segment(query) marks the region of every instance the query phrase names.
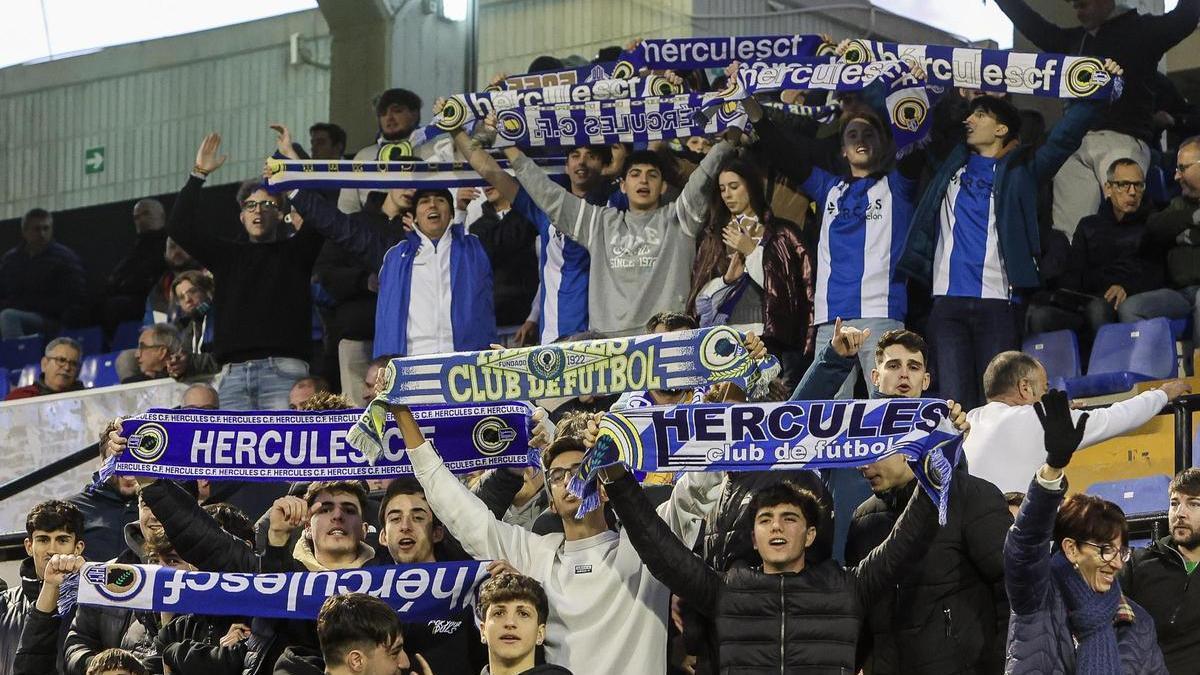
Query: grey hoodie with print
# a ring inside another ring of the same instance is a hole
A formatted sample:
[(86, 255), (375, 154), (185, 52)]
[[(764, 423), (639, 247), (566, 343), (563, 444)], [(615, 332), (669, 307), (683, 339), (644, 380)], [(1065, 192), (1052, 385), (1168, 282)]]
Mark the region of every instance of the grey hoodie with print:
[(655, 313), (666, 310), (684, 311), (690, 289), (691, 271), (697, 246), (696, 238), (703, 227), (707, 212), (707, 190), (720, 164), (734, 149), (727, 141), (713, 147), (689, 178), (680, 196), (668, 205), (643, 214), (590, 204), (548, 178), (542, 169), (523, 154), (511, 162), (515, 176), (556, 228), (586, 248), (591, 255), (589, 290), (590, 329), (610, 336), (644, 333), (645, 322)]

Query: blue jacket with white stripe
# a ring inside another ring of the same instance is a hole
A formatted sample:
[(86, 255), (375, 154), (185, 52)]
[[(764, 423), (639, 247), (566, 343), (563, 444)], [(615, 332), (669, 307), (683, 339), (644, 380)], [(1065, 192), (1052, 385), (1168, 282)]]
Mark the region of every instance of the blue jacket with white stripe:
[[(1009, 149), (998, 160), (995, 171), (994, 192), (996, 223), (1000, 252), (1008, 279), (1015, 289), (1040, 287), (1036, 258), (1040, 253), (1037, 207), (1038, 184), (1052, 179), (1059, 169), (1076, 150), (1087, 132), (1107, 108), (1104, 102), (1081, 101), (1068, 106), (1063, 117), (1055, 126), (1046, 142), (1040, 147), (1023, 146)], [(897, 273), (932, 288), (933, 265), (939, 234), (939, 211), (952, 177), (967, 163), (971, 149), (963, 142), (952, 149), (947, 157), (934, 169), (933, 176), (915, 209), (902, 256), (897, 266)]]

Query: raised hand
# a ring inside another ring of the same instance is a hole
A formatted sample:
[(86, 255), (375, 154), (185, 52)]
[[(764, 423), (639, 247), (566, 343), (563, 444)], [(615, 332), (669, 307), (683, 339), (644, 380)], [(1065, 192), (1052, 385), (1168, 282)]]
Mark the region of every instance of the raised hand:
[(300, 159), (299, 154), (295, 151), (289, 129), (283, 123), (272, 123), (269, 127), (277, 133), (276, 144), (276, 148), (279, 153), (291, 159)]
[(44, 583), (53, 586), (60, 586), (68, 575), (78, 573), (86, 561), (81, 555), (55, 554), (48, 560), (44, 573)]
[(455, 206), (457, 211), (466, 211), (470, 203), (480, 196), (482, 192), (479, 188), (473, 187), (459, 187), (456, 192), (456, 201)]
[(1104, 64), (1104, 68), (1112, 77), (1119, 77), (1123, 75), (1123, 68), (1118, 63), (1111, 59), (1105, 59)]
[(271, 534), (280, 533), (286, 537), (292, 531), (306, 523), (310, 514), (310, 507), (304, 499), (294, 496), (284, 496), (275, 500), (269, 511), (269, 526)]
[(556, 433), (556, 427), (550, 419), (547, 412), (544, 408), (536, 407), (531, 417), (533, 424), (533, 432), (530, 438), (529, 443), (530, 447), (542, 450), (548, 447), (554, 440)]
[(219, 133), (213, 132), (206, 135), (197, 150), (194, 168), (200, 172), (207, 175), (222, 166), (227, 159), (227, 155), (218, 155), (222, 138)]
[(948, 419), (952, 422), (953, 426), (965, 437), (969, 432), (971, 427), (966, 415), (962, 408), (961, 404), (949, 398), (947, 402), (949, 409)]
[(488, 114), (480, 123), (476, 124), (472, 138), (484, 147), (491, 147), (496, 141), (498, 135), (496, 117), (495, 112)]
[(769, 355), (766, 347), (762, 340), (753, 332), (747, 332), (744, 342), (744, 346), (748, 351), (752, 359), (759, 361), (763, 360)]
[(1067, 394), (1059, 390), (1051, 389), (1033, 407), (1044, 430), (1044, 438), (1047, 456), (1046, 464), (1052, 468), (1061, 470), (1067, 466), (1082, 440), (1088, 416), (1086, 412), (1082, 413), (1077, 423), (1073, 418)]
[(834, 335), (831, 341), (831, 346), (838, 355), (844, 358), (851, 358), (856, 356), (864, 343), (871, 333), (869, 328), (863, 330), (847, 325), (843, 325), (841, 318), (837, 316), (834, 327)]

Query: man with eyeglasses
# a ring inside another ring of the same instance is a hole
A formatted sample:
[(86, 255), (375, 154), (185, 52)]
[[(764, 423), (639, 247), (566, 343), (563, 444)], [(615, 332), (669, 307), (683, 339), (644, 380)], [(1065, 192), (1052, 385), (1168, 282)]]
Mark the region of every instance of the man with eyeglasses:
[(1200, 136), (1194, 136), (1183, 141), (1178, 150), (1175, 178), (1183, 194), (1174, 198), (1164, 210), (1149, 217), (1147, 221), (1148, 239), (1152, 245), (1166, 249), (1166, 279), (1160, 288), (1131, 297), (1125, 302), (1127, 320), (1161, 317), (1176, 319), (1193, 316), (1193, 326), (1200, 326)]
[[(966, 415), (972, 431), (962, 444), (970, 474), (992, 481), (1002, 492), (1023, 491), (1029, 486), (1029, 476), (1037, 470), (1045, 458), (1044, 431), (1033, 405), (1050, 389), (1044, 366), (1035, 358), (1018, 351), (1005, 351), (991, 359), (984, 375), (984, 388), (988, 403), (971, 411)], [(1192, 390), (1185, 380), (1171, 380), (1157, 388), (1105, 407), (1091, 409), (1079, 448), (1084, 448), (1133, 431), (1159, 413), (1165, 405)], [(1072, 417), (1077, 421), (1083, 411), (1071, 410)]]
[(1200, 564), (1200, 468), (1189, 468), (1177, 474), (1169, 485), (1168, 534), (1153, 542), (1148, 548), (1138, 550), (1120, 572), (1119, 581), (1123, 591), (1148, 611), (1155, 621), (1159, 645), (1162, 650), (1168, 671), (1173, 675), (1195, 672), (1200, 660), (1200, 582), (1193, 588), (1190, 584), (1191, 578)]
[(33, 384), (11, 390), (4, 400), (14, 400), (80, 390), (86, 388), (78, 378), (83, 355), (81, 345), (72, 338), (61, 337), (53, 340), (47, 345), (40, 363), (43, 372)]
[(161, 323), (145, 328), (141, 331), (135, 353), (138, 372), (122, 380), (122, 384), (145, 381), (167, 377), (171, 357), (182, 352), (183, 344), (178, 331), (173, 324)]
[(1179, 0), (1171, 11), (1161, 15), (1143, 13), (1128, 6), (1146, 7), (1146, 3), (1129, 3), (1112, 0), (1071, 0), (1070, 4), (1080, 25), (1063, 27), (1050, 22), (1031, 6), (1049, 8), (1052, 3), (1023, 0), (997, 0), (997, 5), (1012, 21), (1015, 28), (1042, 52), (1089, 56), (1113, 59), (1124, 67), (1124, 94), (1105, 109), (1102, 117), (1054, 177), (1053, 212), (1054, 228), (1072, 237), (1081, 215), (1094, 213), (1104, 196), (1100, 191), (1106, 180), (1105, 171), (1114, 158), (1133, 157), (1144, 170), (1149, 165), (1151, 150), (1158, 145), (1153, 122), (1156, 97), (1152, 88), (1159, 62), (1168, 51), (1195, 31), (1200, 13), (1200, 0)]
[(302, 227), (293, 235), (284, 221), (281, 201), (264, 190), (258, 181), (246, 181), (239, 192), (240, 223), (246, 237), (233, 241), (224, 238), (201, 217), (201, 190), (208, 175), (222, 165), (227, 157), (220, 153), (220, 134), (207, 134), (198, 149), (190, 177), (177, 198), (168, 223), (168, 234), (213, 274), (214, 289), (212, 305), (220, 318), (213, 327), (212, 353), (222, 367), (217, 377), (217, 388), (224, 408), (232, 410), (286, 410), (289, 390), (295, 381), (307, 375), (312, 354), (312, 315), (311, 282), (313, 266), (325, 239), (312, 227)]
[(1079, 300), (1066, 304), (1034, 305), (1029, 310), (1028, 322), (1030, 333), (1064, 329), (1080, 330), (1085, 352), (1100, 327), (1118, 320), (1131, 322), (1130, 308), (1138, 305), (1138, 295), (1161, 288), (1164, 282), (1163, 257), (1148, 245), (1146, 221), (1149, 209), (1143, 199), (1146, 185), (1144, 172), (1134, 159), (1125, 157), (1114, 160), (1107, 169), (1104, 191), (1105, 199), (1097, 213), (1082, 218), (1076, 228), (1066, 271), (1058, 285)]

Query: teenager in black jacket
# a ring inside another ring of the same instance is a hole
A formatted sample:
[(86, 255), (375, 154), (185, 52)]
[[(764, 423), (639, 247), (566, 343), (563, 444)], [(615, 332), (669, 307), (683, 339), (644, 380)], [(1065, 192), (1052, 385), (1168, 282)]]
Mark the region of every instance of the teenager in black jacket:
[(633, 477), (624, 471), (610, 470), (606, 492), (636, 550), (652, 573), (695, 610), (711, 617), (716, 625), (721, 672), (750, 673), (801, 673), (816, 675), (854, 672), (856, 646), (863, 616), (886, 594), (905, 569), (919, 558), (937, 529), (936, 510), (929, 498), (915, 493), (891, 536), (856, 567), (844, 568), (833, 560), (806, 566), (805, 551), (816, 539), (819, 505), (812, 493), (783, 482), (757, 492), (750, 505), (755, 515), (751, 540), (763, 562), (761, 567), (736, 567), (720, 574), (670, 534), (667, 525), (658, 517)]

